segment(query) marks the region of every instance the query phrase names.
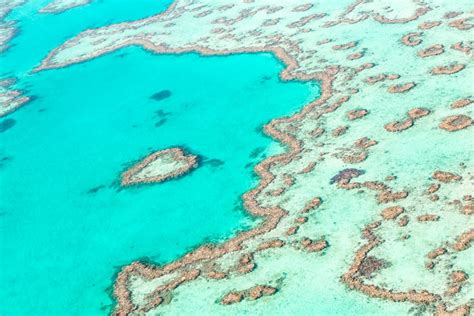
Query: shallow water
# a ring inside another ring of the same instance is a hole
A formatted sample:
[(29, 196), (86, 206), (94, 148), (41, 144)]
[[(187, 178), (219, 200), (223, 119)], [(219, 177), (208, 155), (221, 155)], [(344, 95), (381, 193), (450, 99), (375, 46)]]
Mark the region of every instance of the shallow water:
[[(256, 224), (242, 209), (239, 196), (257, 183), (251, 168), (267, 154), (272, 141), (261, 133), (261, 126), (272, 118), (292, 113), (319, 94), (318, 87), (308, 83), (282, 83), (277, 77), (283, 66), (269, 54), (205, 57), (189, 54), (179, 56), (154, 55), (134, 46), (73, 67), (32, 74), (28, 73), (49, 51), (67, 38), (86, 28), (146, 16), (164, 9), (168, 3), (151, 4), (148, 0), (132, 8), (123, 1), (106, 0), (57, 15), (42, 15), (35, 13), (46, 1), (30, 3), (12, 13), (10, 19), (19, 19), (20, 34), (11, 42), (12, 48), (1, 56), (2, 77), (18, 76), (18, 86), (37, 98), (8, 117), (15, 123), (1, 123), (9, 128), (0, 133), (0, 231), (1, 245), (0, 278), (2, 283), (0, 315), (91, 315), (108, 313), (113, 303), (110, 296), (114, 275), (120, 267), (142, 257), (160, 263), (173, 260), (206, 240), (217, 241)], [(120, 173), (150, 152), (171, 146), (182, 146), (201, 157), (201, 166), (187, 176), (163, 184), (120, 189), (118, 183)]]

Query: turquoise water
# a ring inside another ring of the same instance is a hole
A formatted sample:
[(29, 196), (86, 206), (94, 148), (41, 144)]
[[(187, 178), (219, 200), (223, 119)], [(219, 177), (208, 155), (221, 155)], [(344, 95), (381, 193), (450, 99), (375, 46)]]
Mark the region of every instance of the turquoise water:
[[(292, 113), (317, 95), (318, 87), (297, 82), (283, 83), (277, 77), (282, 67), (272, 55), (265, 54), (224, 57), (201, 57), (193, 53), (180, 56), (151, 54), (137, 47), (130, 47), (83, 64), (35, 74), (27, 74), (52, 48), (84, 28), (143, 17), (164, 9), (169, 4), (142, 0), (132, 6), (129, 1), (105, 0), (58, 15), (41, 15), (35, 13), (46, 1), (30, 3), (12, 13), (11, 18), (19, 19), (20, 34), (12, 41), (12, 48), (0, 57), (2, 77), (14, 75), (19, 78), (18, 86), (37, 98), (7, 118), (16, 123), (0, 135), (0, 252), (0, 315), (102, 315), (109, 312), (113, 302), (110, 296), (114, 276), (120, 267), (142, 257), (160, 263), (173, 260), (204, 241), (217, 241), (256, 224), (242, 209), (239, 196), (257, 182), (251, 167), (265, 156), (272, 141), (261, 133), (261, 126), (272, 118)], [(171, 146), (183, 146), (203, 159), (201, 166), (189, 175), (163, 184), (120, 189), (118, 183), (120, 172), (153, 151)], [(164, 90), (171, 92), (168, 98), (156, 100), (150, 96)]]

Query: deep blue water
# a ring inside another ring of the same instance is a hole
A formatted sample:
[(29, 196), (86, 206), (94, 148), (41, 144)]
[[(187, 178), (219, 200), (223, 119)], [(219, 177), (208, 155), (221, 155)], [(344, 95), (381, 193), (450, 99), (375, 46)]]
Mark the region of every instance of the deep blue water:
[[(194, 54), (177, 56), (152, 54), (137, 47), (130, 47), (79, 65), (32, 74), (28, 72), (53, 48), (85, 28), (144, 17), (164, 9), (170, 2), (146, 1), (103, 0), (59, 15), (43, 15), (35, 13), (46, 1), (34, 1), (14, 11), (10, 18), (19, 20), (20, 33), (12, 42), (12, 48), (0, 56), (1, 77), (18, 76), (18, 86), (37, 99), (0, 121), (6, 127), (0, 134), (0, 300), (0, 315), (102, 315), (108, 313), (113, 303), (110, 293), (114, 276), (120, 267), (140, 258), (162, 263), (171, 261), (205, 241), (217, 241), (257, 224), (241, 207), (240, 196), (257, 182), (252, 167), (264, 158), (272, 141), (261, 133), (261, 126), (272, 118), (290, 114), (318, 95), (318, 88), (306, 83), (282, 83), (277, 76), (283, 66), (270, 54), (240, 55), (225, 57), (204, 57)], [(202, 165), (187, 176), (161, 184), (120, 189), (118, 182), (122, 171), (151, 152), (176, 145), (185, 147), (202, 158)]]

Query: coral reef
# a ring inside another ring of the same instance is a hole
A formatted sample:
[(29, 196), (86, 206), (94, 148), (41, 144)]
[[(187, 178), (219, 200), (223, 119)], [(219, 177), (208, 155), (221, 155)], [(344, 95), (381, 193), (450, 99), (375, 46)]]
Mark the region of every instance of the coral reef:
[[(405, 0), (388, 2), (353, 1), (310, 4), (299, 1), (282, 3), (245, 1), (237, 4), (223, 1), (201, 4), (184, 0), (177, 0), (162, 14), (140, 20), (86, 30), (50, 52), (34, 71), (64, 67), (89, 60), (124, 47), (136, 45), (153, 52), (178, 54), (196, 52), (202, 55), (226, 55), (244, 53), (271, 53), (283, 63), (281, 80), (319, 81), (322, 95), (291, 116), (275, 119), (265, 125), (264, 132), (284, 145), (286, 151), (267, 158), (254, 168), (260, 182), (243, 196), (244, 206), (251, 215), (259, 217), (258, 225), (223, 242), (201, 246), (173, 262), (159, 266), (137, 261), (123, 267), (117, 276), (114, 288), (117, 315), (159, 313), (186, 307), (195, 295), (204, 301), (192, 300), (197, 304), (208, 304), (204, 297), (219, 298), (215, 308), (216, 313), (225, 313), (227, 307), (245, 313), (252, 298), (259, 298), (274, 290), (262, 288), (277, 273), (290, 275), (276, 287), (278, 295), (265, 298), (267, 304), (282, 296), (288, 304), (297, 304), (299, 295), (291, 286), (292, 282), (311, 289), (320, 303), (331, 295), (351, 295), (346, 287), (378, 299), (381, 306), (393, 308), (424, 306), (431, 313), (465, 312), (469, 310), (469, 279), (462, 282), (463, 290), (456, 292), (449, 277), (453, 271), (466, 270), (462, 265), (472, 238), (472, 222), (468, 221), (469, 204), (461, 198), (471, 192), (473, 150), (466, 144), (472, 132), (472, 111), (466, 102), (471, 99), (469, 88), (472, 67), (466, 37), (471, 30), (472, 9), (467, 1), (449, 2), (449, 10), (460, 14), (446, 14), (447, 2)], [(329, 291), (309, 280), (323, 270), (332, 287)], [(136, 178), (147, 167), (146, 163), (132, 173)], [(442, 253), (427, 254), (440, 247), (446, 250)], [(407, 129), (416, 123), (416, 127), (402, 133), (390, 133)], [(358, 227), (364, 227), (360, 241)], [(314, 268), (318, 264), (324, 265), (324, 269)], [(315, 311), (322, 304), (314, 304)]]

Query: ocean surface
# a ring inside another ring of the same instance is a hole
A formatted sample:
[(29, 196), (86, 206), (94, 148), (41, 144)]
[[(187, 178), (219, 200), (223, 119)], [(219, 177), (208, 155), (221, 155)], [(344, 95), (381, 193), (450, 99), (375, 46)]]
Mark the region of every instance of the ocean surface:
[[(252, 167), (267, 156), (283, 149), (262, 133), (262, 126), (273, 118), (293, 113), (320, 94), (316, 83), (281, 82), (277, 75), (284, 67), (270, 54), (237, 55), (224, 57), (203, 57), (196, 54), (174, 55), (156, 55), (137, 47), (129, 47), (91, 61), (66, 68), (35, 73), (29, 73), (51, 50), (84, 29), (145, 17), (166, 9), (171, 1), (148, 1), (103, 0), (59, 14), (39, 14), (38, 10), (48, 1), (31, 1), (13, 11), (7, 19), (18, 21), (19, 33), (10, 43), (11, 48), (0, 56), (0, 78), (18, 77), (16, 87), (24, 90), (35, 100), (0, 121), (6, 127), (0, 134), (0, 285), (0, 315), (106, 315), (114, 305), (111, 294), (114, 277), (122, 266), (139, 259), (162, 263), (171, 261), (204, 242), (216, 242), (257, 224), (242, 208), (240, 196), (258, 182)], [(188, 175), (166, 183), (121, 189), (119, 185), (120, 173), (150, 153), (171, 146), (181, 146), (200, 157), (200, 167)]]

